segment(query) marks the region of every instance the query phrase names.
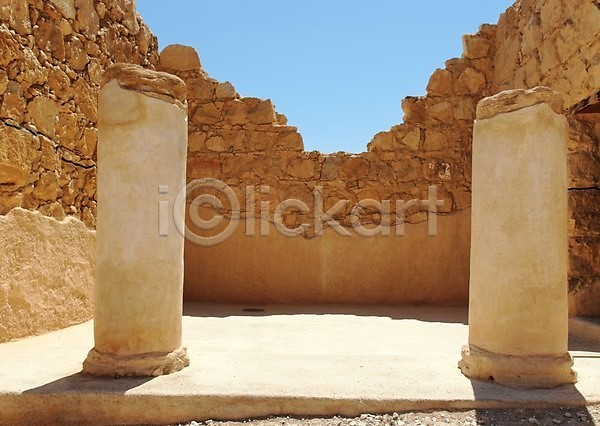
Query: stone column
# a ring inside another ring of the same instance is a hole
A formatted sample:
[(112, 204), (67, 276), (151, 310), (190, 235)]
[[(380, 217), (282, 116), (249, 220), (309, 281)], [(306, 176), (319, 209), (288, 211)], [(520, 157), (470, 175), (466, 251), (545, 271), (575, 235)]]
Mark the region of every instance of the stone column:
[(98, 211), (97, 218), (97, 259), (94, 322), (95, 347), (91, 350), (83, 366), (84, 372), (104, 376), (153, 376), (175, 372), (190, 364), (182, 344), (183, 237), (175, 228), (174, 217), (183, 220), (184, 206), (182, 202), (175, 203), (178, 194), (185, 186), (187, 143), (187, 113), (185, 84), (179, 78), (165, 73), (146, 70), (136, 65), (117, 64), (107, 69), (99, 96), (98, 121), (99, 128), (97, 190)]
[(567, 349), (568, 334), (567, 275), (568, 250), (567, 173), (567, 120), (562, 114), (563, 101), (560, 95), (547, 88), (539, 87), (528, 91), (521, 90), (507, 91), (481, 101), (477, 107), (473, 144), (471, 251), (469, 322), (469, 344), (463, 348), (460, 369), (468, 377), (495, 381), (512, 387), (535, 388), (552, 387), (577, 381)]

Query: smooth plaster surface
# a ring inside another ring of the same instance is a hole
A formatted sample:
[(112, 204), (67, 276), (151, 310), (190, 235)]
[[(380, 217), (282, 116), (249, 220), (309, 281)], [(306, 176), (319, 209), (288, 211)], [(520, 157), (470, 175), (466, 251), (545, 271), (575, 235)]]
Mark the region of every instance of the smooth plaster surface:
[(244, 221), (240, 222), (234, 234), (222, 243), (211, 247), (201, 247), (186, 240), (185, 249), (185, 265), (184, 296), (185, 300), (222, 303), (343, 303), (370, 304), (417, 304), (445, 306), (466, 306), (468, 302), (470, 227), (470, 208), (451, 215), (437, 217), (437, 236), (427, 236), (427, 222), (405, 225), (404, 235), (365, 237), (359, 236), (351, 230), (352, 236), (345, 238), (326, 226), (323, 236), (311, 239), (283, 236), (270, 224), (268, 236), (245, 236)]

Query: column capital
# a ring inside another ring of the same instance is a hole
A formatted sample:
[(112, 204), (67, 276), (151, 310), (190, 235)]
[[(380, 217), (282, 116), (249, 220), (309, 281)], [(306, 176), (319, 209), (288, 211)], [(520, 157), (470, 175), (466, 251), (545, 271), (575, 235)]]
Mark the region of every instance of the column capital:
[(483, 99), (477, 104), (476, 115), (477, 120), (489, 119), (499, 114), (511, 112), (539, 104), (544, 103), (550, 106), (554, 112), (561, 115), (564, 111), (564, 97), (558, 92), (546, 87), (539, 86), (528, 90), (522, 89), (508, 90)]
[(102, 87), (113, 80), (117, 80), (121, 88), (140, 92), (149, 96), (157, 97), (161, 99), (182, 107), (186, 100), (187, 90), (185, 83), (179, 77), (165, 72), (150, 70), (135, 64), (118, 63), (109, 66), (103, 75), (102, 82)]

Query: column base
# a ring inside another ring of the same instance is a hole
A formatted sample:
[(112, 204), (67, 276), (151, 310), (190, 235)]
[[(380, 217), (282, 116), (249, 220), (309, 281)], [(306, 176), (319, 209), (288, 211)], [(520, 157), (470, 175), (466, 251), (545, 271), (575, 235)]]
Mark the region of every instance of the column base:
[(462, 350), (462, 359), (458, 365), (464, 375), (470, 378), (484, 380), (490, 380), (502, 385), (510, 387), (530, 389), (541, 388), (551, 388), (566, 384), (576, 383), (577, 379), (576, 373), (572, 369), (573, 361), (569, 353), (559, 356), (514, 356), (494, 353), (484, 350), (472, 345), (465, 345)]
[(83, 372), (91, 375), (116, 377), (133, 376), (151, 377), (169, 374), (179, 371), (190, 364), (186, 348), (182, 347), (172, 352), (157, 352), (134, 355), (125, 355), (105, 354), (97, 351), (95, 348), (91, 350), (83, 364)]

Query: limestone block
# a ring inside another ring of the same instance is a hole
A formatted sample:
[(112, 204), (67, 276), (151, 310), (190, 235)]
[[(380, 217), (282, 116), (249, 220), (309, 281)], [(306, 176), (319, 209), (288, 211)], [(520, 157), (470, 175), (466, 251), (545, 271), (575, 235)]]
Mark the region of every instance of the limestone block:
[(58, 195), (59, 184), (58, 183), (58, 179), (55, 173), (49, 172), (43, 172), (40, 178), (35, 184), (32, 194), (37, 198), (44, 201), (51, 201), (56, 199)]
[(77, 71), (83, 71), (86, 67), (89, 62), (90, 62), (90, 58), (85, 49), (84, 45), (81, 40), (74, 38), (69, 41), (65, 43), (65, 52), (66, 58), (71, 68)]
[(128, 30), (132, 34), (136, 34), (139, 30), (139, 24), (137, 18), (137, 14), (135, 6), (135, 0), (123, 0), (120, 2), (116, 2), (112, 4), (112, 10), (116, 9), (116, 8), (120, 9), (118, 14), (121, 18), (120, 21)]
[(341, 171), (344, 176), (349, 179), (359, 179), (364, 177), (368, 175), (369, 169), (369, 162), (363, 158), (357, 156), (353, 156), (348, 158), (344, 161), (342, 166)]
[[(497, 47), (494, 59), (494, 76), (493, 80), (495, 85), (496, 90), (504, 90), (514, 88), (514, 85), (512, 81), (514, 77), (514, 72), (520, 62), (521, 46), (521, 39), (518, 34), (509, 34), (505, 39), (498, 35), (504, 42)], [(501, 27), (499, 23), (499, 28)]]
[(432, 75), (429, 80), (427, 87), (427, 93), (433, 96), (445, 96), (452, 95), (454, 90), (454, 83), (452, 74), (450, 71), (443, 69), (437, 69)]
[(96, 149), (97, 143), (97, 133), (98, 133), (96, 128), (88, 128), (84, 130), (82, 138), (78, 142), (76, 146), (78, 151), (84, 156), (88, 157), (92, 157)]
[(540, 64), (540, 68), (542, 75), (547, 76), (549, 72), (560, 65), (557, 49), (555, 43), (545, 42), (539, 50), (539, 54), (541, 62)]
[(597, 37), (600, 32), (600, 8), (598, 8), (598, 4), (591, 1), (585, 1), (581, 3), (580, 15), (576, 17), (580, 19), (577, 20), (580, 30), (580, 34), (584, 35), (587, 37)]
[(407, 97), (402, 100), (401, 104), (404, 115), (403, 121), (406, 123), (411, 123), (418, 122), (423, 123), (426, 119), (427, 115), (425, 106), (423, 102), (423, 98), (417, 97)]
[(237, 151), (243, 151), (247, 149), (248, 145), (247, 132), (243, 129), (228, 127), (226, 127), (220, 130), (220, 135), (225, 139), (227, 148), (228, 150)]
[(198, 157), (190, 158), (187, 163), (187, 173), (190, 179), (199, 179), (207, 177), (217, 177), (220, 175), (221, 165), (219, 158), (212, 157), (205, 155)]
[(31, 86), (36, 84), (41, 85), (46, 82), (48, 75), (48, 70), (46, 67), (42, 67), (33, 50), (27, 48), (22, 50), (23, 57), (21, 61), (20, 60), (22, 82), (20, 83), (24, 86), (25, 90)]
[(221, 115), (222, 111), (213, 103), (206, 103), (198, 106), (194, 112), (191, 119), (192, 123), (199, 125), (211, 125), (216, 123), (221, 120)]
[(286, 126), (288, 122), (287, 116), (285, 114), (277, 113), (276, 111), (276, 117), (277, 123), (281, 125)]
[(224, 103), (223, 112), (223, 118), (228, 124), (235, 125), (242, 125), (246, 122), (247, 118), (248, 107), (244, 101), (237, 99), (232, 99), (234, 100), (229, 100)]
[(237, 94), (235, 90), (235, 89), (231, 83), (227, 81), (228, 82), (218, 83), (216, 87), (216, 98), (234, 98)]
[(454, 102), (454, 118), (457, 120), (465, 120), (471, 123), (474, 121), (475, 115), (476, 102), (472, 98), (464, 97), (465, 98), (456, 99)]
[(81, 111), (89, 120), (95, 123), (97, 120), (97, 94), (90, 84), (86, 82), (83, 78), (78, 78), (73, 87), (75, 100)]
[(251, 132), (249, 139), (249, 150), (263, 151), (270, 150), (276, 146), (278, 138), (278, 133), (272, 132), (261, 131)]
[(0, 95), (2, 95), (5, 93), (8, 86), (9, 79), (5, 71), (4, 70), (0, 70)]
[(203, 103), (214, 98), (216, 93), (216, 88), (218, 84), (214, 79), (203, 77), (205, 76), (200, 76), (187, 79), (187, 89), (188, 93), (187, 98), (190, 100), (197, 100)]
[(7, 28), (3, 27), (0, 30), (0, 66), (5, 67), (14, 60), (19, 57), (20, 45), (15, 35), (10, 32)]
[(0, 282), (0, 342), (59, 329), (88, 320), (92, 317), (95, 261), (95, 231), (91, 231), (80, 221), (70, 216), (60, 222), (36, 212), (15, 208), (5, 216), (0, 216), (0, 276), (4, 278)]
[(447, 144), (447, 139), (445, 135), (441, 131), (430, 128), (425, 130), (425, 137), (423, 145), (423, 149), (427, 151), (438, 151), (443, 149)]
[(482, 37), (478, 34), (468, 34), (463, 36), (463, 57), (470, 59), (483, 58), (487, 56), (491, 46), (491, 40)]
[(277, 148), (285, 150), (294, 150), (299, 151), (303, 150), (303, 139), (300, 133), (296, 131), (292, 131), (288, 132), (283, 132), (278, 135), (277, 142)]
[(204, 151), (206, 147), (205, 143), (207, 139), (207, 135), (206, 132), (191, 132), (188, 137), (188, 152), (192, 153)]
[(74, 0), (49, 0), (61, 13), (64, 17), (71, 20), (75, 20), (76, 14)]
[(34, 148), (34, 142), (35, 136), (24, 130), (20, 130), (7, 126), (2, 126), (2, 131), (0, 131), (0, 184), (9, 185), (14, 185), (21, 187), (26, 184), (31, 170), (31, 164), (32, 152)]
[(76, 30), (86, 36), (86, 37), (94, 39), (98, 33), (100, 25), (99, 17), (94, 6), (94, 0), (75, 0), (76, 16)]
[(13, 81), (8, 81), (6, 92), (5, 92), (0, 110), (0, 117), (12, 119), (18, 123), (22, 123), (24, 120), (24, 115), (26, 111), (26, 102), (21, 86), (17, 83)]
[(11, 28), (21, 35), (26, 35), (31, 33), (32, 28), (29, 13), (29, 4), (28, 0), (0, 0), (0, 16), (3, 20), (8, 21)]
[(22, 192), (12, 193), (8, 193), (0, 192), (0, 215), (5, 215), (11, 210), (16, 207), (20, 207), (22, 205), (24, 196)]
[(28, 106), (28, 111), (32, 121), (38, 130), (49, 136), (54, 136), (56, 125), (58, 121), (58, 109), (55, 103), (49, 98), (40, 96), (35, 98)]
[(371, 163), (369, 174), (369, 178), (373, 177), (373, 180), (378, 180), (386, 182), (395, 180), (395, 174), (393, 169), (389, 163), (382, 161), (375, 161)]
[(419, 147), (421, 139), (421, 129), (417, 128), (414, 128), (402, 138), (402, 143), (414, 150), (420, 149), (419, 148)]
[(600, 153), (595, 154), (592, 152), (585, 150), (571, 153), (568, 158), (569, 162), (570, 186), (575, 187), (600, 187)]
[(287, 167), (287, 172), (291, 175), (297, 178), (304, 179), (310, 178), (314, 175), (316, 162), (310, 159), (296, 158), (289, 163)]
[(482, 72), (470, 67), (464, 70), (461, 74), (458, 80), (457, 85), (457, 93), (461, 94), (474, 95), (481, 95), (486, 85), (486, 77)]
[(270, 124), (276, 122), (274, 107), (271, 100), (261, 100), (257, 105), (248, 112), (248, 118), (252, 123), (257, 124)]
[(227, 176), (235, 176), (243, 179), (251, 175), (254, 169), (254, 162), (255, 158), (253, 153), (245, 154), (241, 153), (239, 154), (230, 154), (230, 156), (224, 157), (222, 167), (223, 173)]
[(375, 135), (371, 141), (369, 145), (369, 151), (382, 150), (394, 150), (394, 138), (392, 133), (388, 131), (389, 132), (380, 132)]
[(54, 24), (53, 20), (40, 19), (34, 28), (34, 34), (37, 46), (41, 49), (50, 52), (54, 58), (55, 58), (59, 61), (64, 61), (65, 57), (64, 35), (61, 28)]
[(163, 69), (167, 70), (180, 71), (184, 72), (189, 71), (198, 71), (201, 69), (201, 65), (199, 57), (196, 51), (193, 47), (176, 44), (165, 47), (160, 54), (160, 65)]
[(521, 44), (521, 49), (523, 54), (530, 61), (534, 58), (537, 51), (543, 44), (543, 35), (540, 27), (540, 23), (538, 15), (533, 15), (526, 24)]
[(454, 120), (454, 107), (448, 100), (443, 102), (435, 103), (428, 108), (429, 113), (436, 119), (448, 124), (452, 124)]
[(223, 137), (219, 135), (209, 137), (206, 141), (206, 148), (211, 151), (219, 152), (223, 152), (228, 150), (230, 148), (227, 142)]
[(59, 68), (55, 68), (57, 69), (52, 69), (49, 73), (47, 83), (51, 90), (56, 94), (59, 99), (67, 100), (72, 98), (74, 94), (74, 90), (71, 86), (71, 82), (69, 78), (66, 73)]

